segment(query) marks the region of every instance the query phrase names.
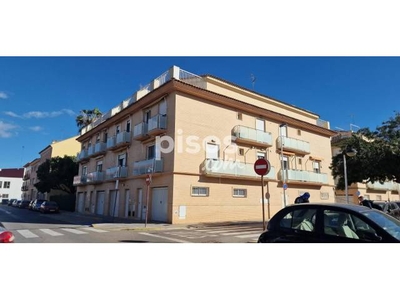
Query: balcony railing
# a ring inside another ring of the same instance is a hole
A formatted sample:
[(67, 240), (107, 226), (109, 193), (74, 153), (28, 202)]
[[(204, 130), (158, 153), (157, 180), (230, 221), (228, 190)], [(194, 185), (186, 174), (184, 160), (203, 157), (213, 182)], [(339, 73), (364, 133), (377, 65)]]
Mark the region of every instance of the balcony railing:
[(165, 131), (167, 124), (167, 117), (164, 115), (159, 115), (159, 114), (153, 117), (148, 120), (148, 133), (151, 134), (158, 134), (163, 131)]
[(118, 167), (113, 167), (106, 170), (106, 180), (116, 179), (121, 178), (126, 178), (128, 174), (128, 168), (125, 166), (116, 166)]
[(116, 144), (116, 136), (111, 136), (113, 137), (109, 137), (107, 140), (107, 149), (114, 147)]
[(106, 151), (107, 145), (105, 142), (97, 142), (95, 145), (95, 151), (94, 149), (95, 154), (100, 153)]
[[(328, 184), (328, 175), (324, 173), (317, 173), (309, 171), (297, 170), (285, 170), (285, 181), (288, 182), (292, 181), (299, 182), (317, 183), (322, 184)], [(283, 181), (283, 173), (281, 169), (278, 174), (279, 180)]]
[(366, 187), (369, 189), (377, 190), (394, 191), (398, 191), (399, 189), (399, 184), (395, 182), (391, 181), (389, 182), (385, 182), (382, 184), (378, 182), (371, 183), (371, 182), (366, 183)]
[(87, 153), (88, 157), (94, 154), (95, 152), (95, 147), (96, 146), (92, 145), (88, 147), (88, 152)]
[(148, 138), (147, 131), (148, 133), (148, 124), (144, 122), (140, 122), (142, 123), (137, 124), (134, 126), (133, 135), (133, 139), (138, 140), (142, 140)]
[(247, 144), (253, 146), (265, 147), (269, 147), (272, 146), (272, 137), (271, 133), (259, 130), (252, 128), (239, 125), (236, 125), (232, 130), (232, 136), (233, 136), (236, 143)]
[[(203, 161), (200, 167), (200, 172), (205, 175), (209, 176), (230, 177), (234, 177), (241, 178), (245, 177), (254, 178), (260, 178), (260, 176), (255, 173), (254, 168), (254, 163), (246, 163), (238, 161), (227, 161), (221, 160), (207, 159)], [(265, 177), (271, 179), (276, 179), (275, 168), (271, 166), (271, 170), (269, 172)]]
[(30, 179), (31, 175), (29, 171), (28, 173), (25, 173), (23, 177), (23, 180), (27, 180)]
[(163, 159), (150, 159), (148, 160), (138, 161), (134, 162), (133, 167), (133, 175), (141, 175), (151, 173), (163, 172)]
[(83, 149), (78, 153), (77, 157), (78, 161), (82, 160), (88, 157), (88, 153), (87, 149)]
[(84, 184), (86, 183), (87, 179), (86, 175), (77, 175), (75, 176), (74, 176), (73, 180), (73, 184), (74, 186)]
[(116, 136), (116, 145), (117, 145), (125, 143), (130, 143), (131, 141), (131, 132), (130, 132), (122, 131), (124, 132), (119, 132)]
[[(277, 148), (281, 150), (281, 146), (284, 150), (292, 151), (297, 153), (308, 154), (310, 153), (310, 146), (309, 142), (304, 141), (296, 139), (283, 136), (284, 137), (278, 137), (276, 141), (277, 143)], [(283, 148), (282, 145), (282, 140), (283, 142)]]
[(87, 183), (92, 183), (104, 181), (104, 172), (96, 171), (97, 172), (92, 172), (87, 174)]

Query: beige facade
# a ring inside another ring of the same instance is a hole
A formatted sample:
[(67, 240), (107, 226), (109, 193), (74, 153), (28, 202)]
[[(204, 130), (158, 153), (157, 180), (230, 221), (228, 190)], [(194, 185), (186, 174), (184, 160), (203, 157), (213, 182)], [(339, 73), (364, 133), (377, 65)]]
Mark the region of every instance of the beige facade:
[(22, 199), (31, 200), (38, 198), (43, 199), (47, 199), (51, 195), (55, 195), (61, 193), (61, 191), (52, 191), (48, 194), (42, 194), (38, 192), (34, 185), (34, 184), (38, 182), (37, 174), (36, 173), (40, 165), (44, 163), (48, 159), (55, 158), (53, 157), (75, 156), (79, 151), (81, 146), (79, 142), (76, 141), (77, 135), (72, 137), (64, 140), (58, 141), (54, 141), (49, 145), (39, 152), (40, 157), (28, 163), (24, 167), (24, 171), (23, 184), (21, 189), (23, 193), (22, 194)]
[[(79, 173), (74, 180), (77, 190), (77, 211), (102, 215), (111, 215), (145, 221), (147, 204), (148, 220), (178, 224), (185, 223), (228, 221), (262, 220), (262, 206), (261, 177), (254, 172), (254, 162), (263, 156), (270, 162), (271, 170), (264, 178), (265, 200), (265, 217), (270, 217), (285, 205), (292, 203), (297, 196), (307, 191), (311, 194), (311, 202), (334, 201), (334, 182), (330, 174), (331, 150), (330, 138), (335, 133), (329, 129), (329, 123), (319, 119), (318, 115), (240, 87), (212, 76), (200, 77), (174, 67), (84, 129), (77, 139), (82, 145), (78, 158), (80, 164)], [(150, 186), (146, 186), (146, 178), (150, 174), (152, 178)], [(282, 189), (285, 182), (287, 189)]]

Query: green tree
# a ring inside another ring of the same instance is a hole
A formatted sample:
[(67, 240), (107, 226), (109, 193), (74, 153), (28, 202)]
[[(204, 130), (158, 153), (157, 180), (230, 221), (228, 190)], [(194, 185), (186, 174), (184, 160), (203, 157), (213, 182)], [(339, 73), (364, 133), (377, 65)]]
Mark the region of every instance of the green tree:
[(37, 173), (37, 177), (39, 181), (34, 185), (40, 193), (48, 193), (52, 190), (60, 190), (65, 192), (69, 194), (73, 194), (76, 192), (76, 188), (73, 185), (73, 178), (78, 172), (78, 168), (79, 166), (74, 157), (65, 155), (64, 157), (55, 157), (47, 160), (38, 167)]
[[(392, 180), (400, 183), (400, 113), (395, 111), (395, 116), (384, 122), (373, 132), (366, 128), (360, 129), (357, 133), (353, 133), (351, 137), (345, 140), (341, 147), (342, 152), (348, 147), (357, 150), (357, 155), (346, 159), (348, 184), (359, 182), (378, 182), (382, 183), (388, 180)], [(344, 189), (344, 173), (343, 154), (340, 153), (333, 157), (330, 167), (333, 177), (338, 179), (337, 188)]]
[(79, 129), (79, 131), (83, 128), (90, 124), (103, 114), (102, 113), (98, 108), (95, 108), (91, 110), (85, 110), (87, 109), (81, 110), (80, 115), (79, 114), (76, 118), (76, 122), (77, 126)]

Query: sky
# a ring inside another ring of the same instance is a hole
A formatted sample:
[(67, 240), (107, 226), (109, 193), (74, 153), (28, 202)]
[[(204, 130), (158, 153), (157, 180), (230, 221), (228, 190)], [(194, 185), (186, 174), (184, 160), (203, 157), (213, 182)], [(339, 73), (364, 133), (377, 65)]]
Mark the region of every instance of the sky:
[(4, 146), (0, 148), (0, 168), (18, 168), (40, 156), (39, 152), (49, 145), (53, 140), (62, 140), (79, 134), (75, 119), (82, 109), (98, 108), (105, 113), (174, 65), (197, 75), (211, 74), (252, 90), (257, 92), (310, 111), (317, 114), (322, 119), (330, 122), (331, 130), (356, 130), (367, 127), (373, 130), (394, 115), (400, 108), (400, 57), (286, 56), (36, 56), (0, 56), (0, 141)]
[[(247, 88), (252, 88), (252, 73), (256, 79), (254, 86), (255, 91), (313, 112), (331, 123), (331, 128), (350, 129), (350, 124), (374, 129), (399, 110), (399, 23), (397, 2), (392, 0), (370, 1), (325, 1), (315, 0), (257, 1), (212, 1), (190, 2), (181, 0), (125, 1), (81, 1), (21, 0), (1, 2), (0, 10), (0, 168), (16, 168), (38, 157), (39, 153), (53, 140), (65, 139), (78, 133), (74, 119), (80, 110), (97, 107), (104, 113), (174, 65), (196, 74), (211, 74)], [(26, 244), (15, 244), (10, 251), (15, 256), (24, 255), (31, 250), (60, 254), (57, 265), (45, 267), (32, 260), (22, 262), (25, 276), (46, 277), (50, 282), (54, 277), (54, 292), (58, 292), (60, 280), (70, 280), (73, 273), (75, 282), (85, 283), (63, 291), (66, 297), (81, 295), (103, 299), (126, 297), (127, 287), (136, 295), (163, 297), (168, 293), (178, 299), (214, 297), (240, 299), (270, 296), (301, 297), (305, 282), (296, 280), (296, 270), (311, 270), (306, 277), (316, 286), (317, 293), (307, 294), (307, 300), (321, 298), (319, 291), (331, 290), (331, 283), (344, 276), (338, 265), (347, 265), (361, 274), (387, 274), (392, 266), (386, 264), (364, 264), (371, 257), (368, 245), (351, 246), (335, 245), (287, 245), (162, 244), (129, 243), (131, 245), (39, 244), (29, 248)], [(390, 297), (391, 290), (355, 289), (350, 285), (336, 284), (335, 288), (349, 296)], [(20, 289), (19, 282), (8, 282), (8, 290), (14, 296), (29, 296), (31, 288)], [(2, 263), (9, 276), (20, 276), (20, 269), (13, 259)], [(314, 261), (322, 253), (330, 258), (317, 265)], [(169, 276), (155, 277), (160, 266)], [(393, 251), (391, 244), (380, 249)]]

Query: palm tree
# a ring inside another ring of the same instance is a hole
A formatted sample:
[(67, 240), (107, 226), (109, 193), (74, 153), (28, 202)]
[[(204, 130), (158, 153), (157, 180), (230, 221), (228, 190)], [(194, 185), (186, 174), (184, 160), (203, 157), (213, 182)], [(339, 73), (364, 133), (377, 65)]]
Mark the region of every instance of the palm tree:
[(81, 130), (81, 129), (94, 122), (98, 117), (102, 116), (102, 112), (97, 108), (95, 108), (91, 110), (87, 110), (85, 109), (80, 111), (80, 116), (79, 114), (76, 118), (76, 122), (77, 126), (79, 129), (80, 132)]

